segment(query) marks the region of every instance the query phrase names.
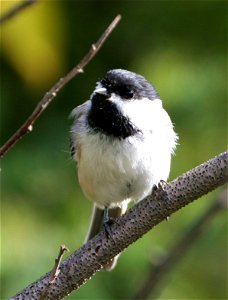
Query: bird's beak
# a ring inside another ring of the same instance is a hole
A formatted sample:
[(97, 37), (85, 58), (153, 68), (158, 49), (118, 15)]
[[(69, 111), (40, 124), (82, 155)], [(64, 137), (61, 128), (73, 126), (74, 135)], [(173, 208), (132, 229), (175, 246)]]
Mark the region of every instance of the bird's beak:
[(97, 88), (95, 91), (95, 93), (105, 96), (109, 96), (106, 88), (104, 88), (100, 87), (102, 88)]

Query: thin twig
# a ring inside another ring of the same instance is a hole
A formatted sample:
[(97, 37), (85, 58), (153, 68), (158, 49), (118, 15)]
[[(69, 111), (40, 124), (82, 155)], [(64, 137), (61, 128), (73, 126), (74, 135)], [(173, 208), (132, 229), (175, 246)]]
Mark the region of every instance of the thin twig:
[(131, 299), (155, 299), (158, 297), (161, 290), (165, 286), (162, 286), (162, 282), (167, 278), (174, 267), (185, 255), (191, 248), (202, 233), (208, 223), (213, 220), (213, 218), (226, 209), (227, 209), (227, 190), (225, 190), (219, 196), (199, 218), (190, 225), (188, 229), (183, 230), (183, 235), (176, 242), (172, 247), (167, 255), (156, 259), (148, 274), (143, 282), (134, 295)]
[(67, 247), (65, 245), (61, 245), (60, 248), (58, 256), (55, 260), (55, 263), (53, 268), (48, 279), (48, 281), (44, 291), (41, 294), (39, 300), (44, 300), (46, 297), (48, 293), (48, 290), (50, 286), (54, 281), (57, 277), (59, 275), (60, 271), (59, 267), (64, 253), (65, 251), (69, 251)]
[(0, 157), (2, 157), (14, 146), (16, 142), (20, 139), (26, 134), (32, 131), (35, 122), (41, 114), (47, 107), (50, 103), (56, 96), (59, 91), (73, 78), (79, 74), (84, 72), (85, 67), (92, 59), (97, 53), (100, 49), (108, 37), (115, 28), (119, 22), (122, 16), (118, 15), (115, 18), (98, 40), (95, 44), (92, 44), (91, 48), (87, 54), (83, 58), (65, 77), (59, 79), (57, 83), (46, 93), (42, 99), (37, 105), (34, 111), (24, 123), (9, 139), (0, 149)]
[(59, 266), (62, 258), (65, 251), (69, 251), (67, 247), (65, 245), (61, 245), (60, 248), (58, 256), (55, 260), (55, 264), (53, 269), (50, 275), (49, 282), (50, 283), (52, 283), (58, 275), (59, 273)]
[[(228, 152), (225, 152), (180, 176), (171, 182), (161, 186), (150, 195), (130, 209), (112, 225), (112, 235), (113, 239), (108, 239), (104, 230), (86, 243), (83, 247), (76, 251), (60, 264), (61, 271), (57, 278), (49, 288), (47, 298), (55, 300), (61, 299), (86, 282), (97, 272), (114, 257), (159, 223), (178, 210), (211, 191), (227, 182), (228, 180)], [(39, 279), (11, 298), (15, 300), (28, 299), (38, 299), (51, 273), (47, 273)]]
[(0, 25), (1, 25), (10, 19), (15, 16), (20, 12), (31, 5), (36, 3), (38, 1), (36, 0), (26, 0), (20, 3), (19, 3), (12, 8), (0, 17)]

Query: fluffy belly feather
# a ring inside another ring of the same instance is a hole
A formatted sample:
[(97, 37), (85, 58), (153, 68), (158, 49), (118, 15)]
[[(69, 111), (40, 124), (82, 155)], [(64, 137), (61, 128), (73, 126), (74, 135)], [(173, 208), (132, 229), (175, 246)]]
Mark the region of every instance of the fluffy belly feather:
[(78, 164), (78, 171), (79, 181), (86, 196), (100, 207), (113, 207), (117, 206), (124, 201), (128, 202), (131, 200), (140, 200), (149, 194), (154, 184), (158, 183), (160, 179), (166, 180), (169, 172), (170, 154), (163, 152), (158, 144), (156, 148), (151, 146), (156, 144), (151, 137), (147, 138), (133, 136), (121, 141), (113, 139), (112, 142), (103, 137), (101, 138), (97, 135), (92, 135), (86, 138), (86, 143), (82, 139), (80, 145), (82, 150)]

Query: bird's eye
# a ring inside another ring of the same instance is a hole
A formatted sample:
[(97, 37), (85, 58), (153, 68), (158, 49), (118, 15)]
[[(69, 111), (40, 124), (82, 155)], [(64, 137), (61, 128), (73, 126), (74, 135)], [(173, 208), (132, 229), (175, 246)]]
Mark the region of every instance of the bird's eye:
[(126, 90), (122, 91), (122, 96), (127, 99), (129, 99), (133, 98), (134, 94), (133, 90), (128, 89), (124, 89)]

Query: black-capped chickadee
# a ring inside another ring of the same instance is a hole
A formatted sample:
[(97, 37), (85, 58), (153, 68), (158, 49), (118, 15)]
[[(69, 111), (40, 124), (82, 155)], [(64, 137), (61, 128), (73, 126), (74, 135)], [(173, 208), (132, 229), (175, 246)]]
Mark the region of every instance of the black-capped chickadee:
[[(108, 210), (110, 217), (115, 218), (125, 213), (128, 203), (133, 200), (141, 200), (151, 193), (153, 186), (157, 185), (161, 179), (167, 180), (170, 169), (171, 156), (175, 149), (177, 137), (169, 116), (162, 106), (162, 102), (153, 86), (141, 75), (122, 69), (109, 70), (104, 78), (96, 84), (96, 87), (89, 100), (73, 110), (74, 123), (71, 129), (71, 151), (73, 159), (77, 161), (79, 182), (84, 193), (94, 203), (90, 228), (86, 240), (90, 239), (99, 232), (103, 224), (104, 212)], [(103, 268), (111, 270), (116, 262), (115, 257)]]

